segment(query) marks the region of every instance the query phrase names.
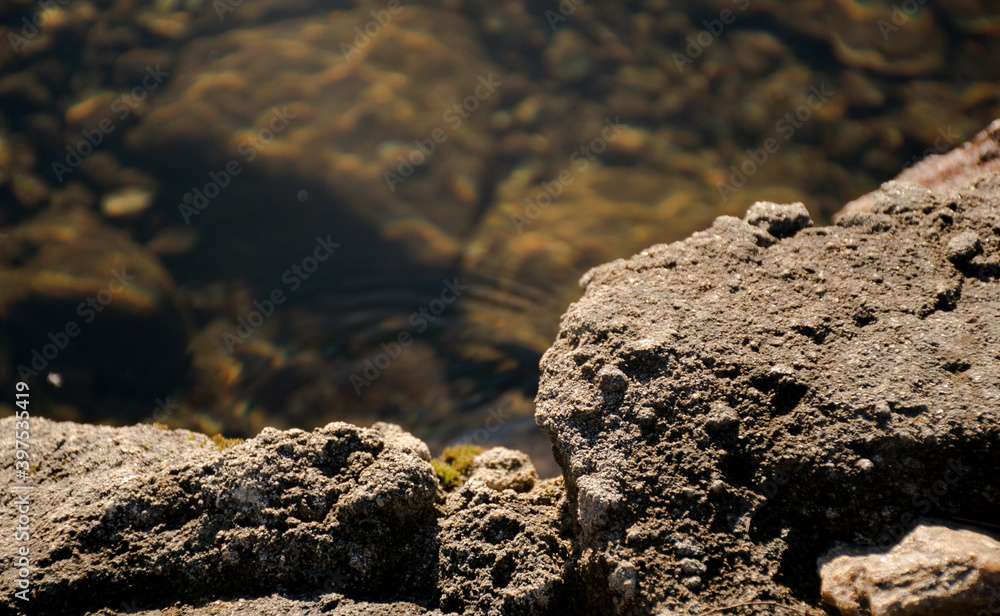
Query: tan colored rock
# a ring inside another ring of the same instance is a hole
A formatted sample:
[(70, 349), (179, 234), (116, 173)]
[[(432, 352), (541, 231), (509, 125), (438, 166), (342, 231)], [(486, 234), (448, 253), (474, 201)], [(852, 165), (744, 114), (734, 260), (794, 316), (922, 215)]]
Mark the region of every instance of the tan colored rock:
[(956, 616), (980, 613), (984, 610), (991, 614), (1000, 613), (1000, 541), (984, 534), (956, 526), (920, 524), (888, 552), (860, 552), (853, 555), (834, 550), (820, 559), (821, 592), (824, 599), (844, 616)]
[(563, 478), (538, 480), (527, 454), (504, 448), (494, 448), (476, 457), (472, 474), (466, 483), (448, 495), (444, 507), (445, 516), (440, 521), (438, 568), (439, 607), (442, 612), (478, 616), (501, 614), (515, 614), (535, 616), (558, 613), (568, 597), (564, 596), (571, 565), (571, 546), (561, 527), (567, 505)]
[(481, 481), (492, 490), (501, 491), (509, 489), (519, 493), (526, 492), (532, 489), (539, 478), (530, 458), (526, 453), (502, 447), (495, 447), (480, 454), (473, 460), (469, 481)]

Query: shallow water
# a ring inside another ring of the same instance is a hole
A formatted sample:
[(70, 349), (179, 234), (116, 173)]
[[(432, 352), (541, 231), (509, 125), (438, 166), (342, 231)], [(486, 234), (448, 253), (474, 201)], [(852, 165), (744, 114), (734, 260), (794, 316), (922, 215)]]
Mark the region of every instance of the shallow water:
[(252, 435), (266, 425), (309, 428), (334, 420), (397, 422), (439, 448), (458, 441), (527, 448), (547, 475), (557, 472), (531, 419), (540, 357), (556, 335), (560, 313), (581, 293), (576, 281), (589, 267), (684, 237), (719, 215), (739, 215), (756, 200), (803, 201), (818, 222), (925, 154), (947, 151), (1000, 115), (1000, 18), (990, 2), (816, 0), (810, 3), (754, 0), (579, 2), (232, 0), (136, 3), (68, 1), (51, 8), (23, 1), (0, 3), (0, 316), (0, 375), (6, 392), (21, 378), (32, 384), (34, 412), (47, 417), (113, 423), (152, 421), (231, 435)]

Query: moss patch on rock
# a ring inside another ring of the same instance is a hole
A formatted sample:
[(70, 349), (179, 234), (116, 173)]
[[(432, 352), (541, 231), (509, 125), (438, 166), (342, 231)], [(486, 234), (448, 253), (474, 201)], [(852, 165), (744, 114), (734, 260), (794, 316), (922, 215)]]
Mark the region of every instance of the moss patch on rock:
[(447, 490), (451, 490), (461, 485), (468, 476), (471, 465), (475, 457), (484, 451), (483, 448), (473, 445), (463, 445), (445, 449), (440, 459), (436, 458), (430, 461), (443, 487)]

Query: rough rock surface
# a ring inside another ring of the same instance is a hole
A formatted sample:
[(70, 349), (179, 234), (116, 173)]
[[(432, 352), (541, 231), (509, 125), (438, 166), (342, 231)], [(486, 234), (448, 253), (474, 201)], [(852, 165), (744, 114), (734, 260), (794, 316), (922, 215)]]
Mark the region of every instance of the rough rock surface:
[[(46, 614), (172, 613), (168, 606), (184, 604), (184, 614), (440, 614), (436, 607), (467, 615), (557, 613), (562, 601), (570, 551), (563, 480), (540, 480), (526, 454), (497, 447), (476, 457), (468, 482), (448, 495), (440, 492), (425, 444), (390, 423), (368, 429), (335, 422), (312, 432), (264, 430), (258, 437), (232, 447), (197, 433), (141, 425), (117, 429), (32, 418), (28, 429), (32, 466), (27, 481), (17, 480), (9, 464), (0, 473), (7, 485), (38, 485), (30, 497), (30, 541), (16, 542), (11, 532), (0, 538), (3, 554), (15, 554), (23, 544), (31, 550), (31, 608)], [(1, 442), (13, 452), (14, 418), (0, 420)], [(19, 609), (19, 600), (7, 593), (0, 604), (2, 613)], [(0, 582), (12, 589), (17, 569), (5, 568)], [(12, 507), (4, 509), (0, 521), (14, 527)]]
[[(43, 488), (33, 493), (31, 552), (33, 592), (31, 606), (47, 614), (70, 613), (107, 606), (157, 607), (175, 602), (325, 590), (348, 594), (354, 599), (432, 601), (436, 555), (435, 492), (437, 486), (426, 445), (394, 426), (380, 423), (370, 430), (336, 422), (311, 432), (266, 430), (254, 439), (222, 451), (207, 437), (184, 431), (166, 431), (150, 426), (118, 428), (51, 422), (38, 418), (31, 419), (32, 483)], [(14, 421), (3, 419), (3, 442), (13, 452)], [(7, 611), (18, 605), (9, 592), (0, 600)], [(12, 536), (4, 538), (4, 554), (16, 553)], [(11, 568), (1, 574), (5, 587), (13, 587)], [(4, 471), (6, 482), (14, 484), (13, 469)], [(13, 526), (7, 510), (3, 520)]]
[(939, 197), (916, 185), (889, 183), (877, 197), (872, 212), (847, 215), (835, 227), (802, 229), (801, 206), (756, 206), (746, 220), (721, 216), (710, 229), (681, 242), (653, 247), (636, 256), (593, 269), (582, 280), (585, 296), (564, 315), (558, 340), (543, 358), (536, 419), (553, 441), (575, 519), (575, 584), (588, 589), (584, 607), (596, 613), (639, 614), (658, 609), (695, 612), (738, 601), (767, 600), (818, 605), (815, 559), (837, 539), (867, 546), (894, 542), (902, 521), (921, 514), (956, 516), (997, 524), (1000, 498), (1000, 412), (1000, 321), (1000, 179), (994, 178), (962, 192)]
[(495, 448), (476, 457), (469, 480), (449, 496), (445, 507), (446, 517), (442, 522), (440, 572), (441, 608), (446, 611), (468, 614), (549, 614), (558, 612), (560, 595), (564, 588), (570, 550), (568, 531), (562, 523), (566, 502), (562, 479), (540, 482), (530, 461), (525, 454), (504, 448)]
[(978, 531), (923, 521), (889, 551), (838, 548), (823, 556), (820, 562), (823, 598), (839, 610), (843, 616), (948, 616), (956, 614), (1000, 613), (1000, 541)]
[[(813, 228), (803, 204), (756, 203), (743, 220), (722, 216), (705, 233), (594, 269), (583, 280), (586, 295), (566, 313), (558, 340), (544, 358), (537, 420), (550, 437), (565, 477), (541, 482), (524, 453), (495, 448), (475, 458), (467, 483), (446, 494), (435, 479), (425, 444), (388, 423), (365, 429), (336, 422), (311, 432), (271, 430), (229, 449), (199, 434), (148, 427), (112, 428), (31, 419), (31, 482), (41, 487), (32, 504), (33, 606), (52, 614), (187, 610), (199, 614), (332, 613), (495, 614), (694, 614), (742, 603), (744, 613), (772, 613), (778, 603), (810, 613), (822, 603), (816, 559), (838, 543), (889, 547), (923, 515), (1000, 523), (1000, 412), (1000, 286), (1000, 177), (961, 191), (938, 196), (914, 184), (887, 183), (869, 212), (848, 213), (836, 227)], [(14, 419), (0, 420), (0, 443), (13, 450)], [(0, 550), (14, 554), (13, 535), (1, 535)], [(0, 480), (15, 485), (14, 468), (5, 465)], [(14, 525), (10, 507), (0, 514), (0, 523)], [(8, 568), (0, 581), (10, 587), (15, 573)], [(17, 607), (7, 594), (2, 609)]]

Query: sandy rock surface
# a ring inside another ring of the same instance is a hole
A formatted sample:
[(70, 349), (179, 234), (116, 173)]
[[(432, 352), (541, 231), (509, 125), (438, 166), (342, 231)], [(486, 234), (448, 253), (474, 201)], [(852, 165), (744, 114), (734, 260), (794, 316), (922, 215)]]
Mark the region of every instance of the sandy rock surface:
[(470, 615), (509, 614), (550, 614), (559, 612), (569, 566), (570, 545), (565, 517), (565, 490), (561, 479), (539, 481), (532, 465), (524, 453), (498, 447), (476, 457), (468, 482), (450, 495), (445, 506), (447, 516), (442, 522), (442, 546), (439, 576), (442, 610)]
[(816, 592), (815, 558), (838, 539), (864, 545), (893, 544), (903, 521), (928, 513), (997, 523), (1000, 380), (998, 310), (1000, 306), (1000, 182), (994, 177), (975, 188), (938, 197), (917, 185), (888, 183), (876, 198), (872, 212), (846, 215), (835, 227), (804, 228), (802, 206), (757, 205), (744, 220), (721, 216), (711, 228), (677, 244), (655, 246), (634, 257), (595, 268), (582, 278), (585, 296), (564, 314), (558, 339), (544, 357), (536, 419), (554, 443), (556, 459), (563, 468), (577, 530), (574, 537), (577, 583), (589, 589), (587, 608), (602, 613), (638, 614), (657, 609), (699, 611), (743, 599), (812, 602)]
[[(370, 430), (336, 422), (313, 432), (264, 430), (256, 439), (222, 450), (208, 437), (185, 431), (168, 431), (146, 425), (118, 428), (51, 422), (37, 418), (31, 420), (32, 459), (38, 466), (33, 475), (41, 489), (34, 493), (31, 547), (34, 566), (32, 607), (53, 615), (121, 605), (166, 606), (177, 600), (197, 601), (235, 596), (266, 596), (272, 592), (349, 591), (354, 598), (430, 600), (435, 564), (435, 480), (426, 446), (394, 426), (382, 423)], [(14, 421), (4, 419), (4, 442), (13, 450)], [(5, 609), (14, 609), (17, 600), (9, 594), (3, 598)], [(12, 585), (12, 568), (2, 573), (5, 584)], [(3, 553), (15, 551), (12, 534)], [(12, 468), (4, 472), (7, 482), (14, 483)]]

